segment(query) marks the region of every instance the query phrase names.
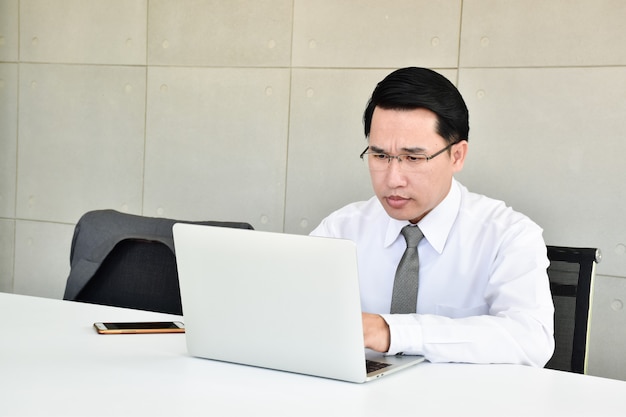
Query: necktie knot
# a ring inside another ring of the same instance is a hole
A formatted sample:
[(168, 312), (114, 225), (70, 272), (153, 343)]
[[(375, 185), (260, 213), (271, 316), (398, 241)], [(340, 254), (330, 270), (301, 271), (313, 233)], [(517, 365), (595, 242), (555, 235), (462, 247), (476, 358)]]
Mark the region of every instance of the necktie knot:
[(401, 233), (404, 237), (407, 243), (407, 247), (412, 248), (416, 248), (419, 243), (423, 237), (423, 233), (421, 231), (418, 226), (406, 225), (401, 231)]

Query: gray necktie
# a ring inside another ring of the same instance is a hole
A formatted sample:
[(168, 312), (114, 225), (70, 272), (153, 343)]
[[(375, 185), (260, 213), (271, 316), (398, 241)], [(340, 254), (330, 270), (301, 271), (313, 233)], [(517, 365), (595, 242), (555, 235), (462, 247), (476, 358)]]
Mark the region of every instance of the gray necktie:
[(405, 314), (416, 312), (418, 285), (419, 260), (418, 256), (417, 245), (423, 237), (421, 230), (416, 226), (406, 225), (401, 232), (407, 243), (407, 248), (404, 253), (398, 266), (395, 277), (391, 306), (391, 313)]

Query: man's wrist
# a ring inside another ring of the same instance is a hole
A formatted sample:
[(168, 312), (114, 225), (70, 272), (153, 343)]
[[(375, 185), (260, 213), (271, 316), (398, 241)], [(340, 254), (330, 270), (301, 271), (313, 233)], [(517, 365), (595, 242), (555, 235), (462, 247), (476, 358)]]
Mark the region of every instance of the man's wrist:
[(364, 335), (365, 347), (381, 352), (387, 352), (390, 341), (390, 331), (387, 323), (381, 315), (363, 313), (363, 319)]
[(411, 354), (423, 354), (423, 342), (422, 329), (418, 314), (380, 314), (385, 321), (389, 330), (389, 346), (387, 352), (390, 355), (395, 355), (400, 353)]

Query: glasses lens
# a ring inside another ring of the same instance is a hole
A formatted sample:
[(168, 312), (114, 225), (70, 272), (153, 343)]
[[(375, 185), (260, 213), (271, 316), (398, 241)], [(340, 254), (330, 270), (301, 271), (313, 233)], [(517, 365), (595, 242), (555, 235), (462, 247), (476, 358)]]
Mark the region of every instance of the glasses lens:
[(368, 165), (370, 170), (375, 171), (379, 171), (386, 170), (389, 164), (389, 158), (384, 154), (375, 153), (366, 154)]
[(372, 171), (384, 171), (389, 169), (390, 164), (397, 163), (402, 171), (412, 172), (419, 171), (424, 161), (426, 161), (426, 157), (422, 155), (409, 155), (389, 156), (385, 154), (377, 153), (368, 153), (366, 155), (369, 168)]

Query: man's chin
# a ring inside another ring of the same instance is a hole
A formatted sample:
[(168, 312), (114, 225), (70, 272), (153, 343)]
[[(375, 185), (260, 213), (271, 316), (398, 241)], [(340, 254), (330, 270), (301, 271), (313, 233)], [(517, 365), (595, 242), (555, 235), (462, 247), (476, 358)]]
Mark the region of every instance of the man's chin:
[(406, 208), (401, 209), (397, 209), (392, 207), (387, 204), (383, 204), (383, 207), (388, 215), (392, 218), (396, 220), (403, 221), (408, 221), (415, 224), (425, 216), (425, 212), (423, 215), (415, 210), (410, 210)]
[(384, 208), (387, 214), (392, 218), (396, 220), (403, 221), (411, 221), (409, 220), (416, 218), (415, 213), (411, 213), (410, 211), (403, 209), (395, 209), (384, 204)]

